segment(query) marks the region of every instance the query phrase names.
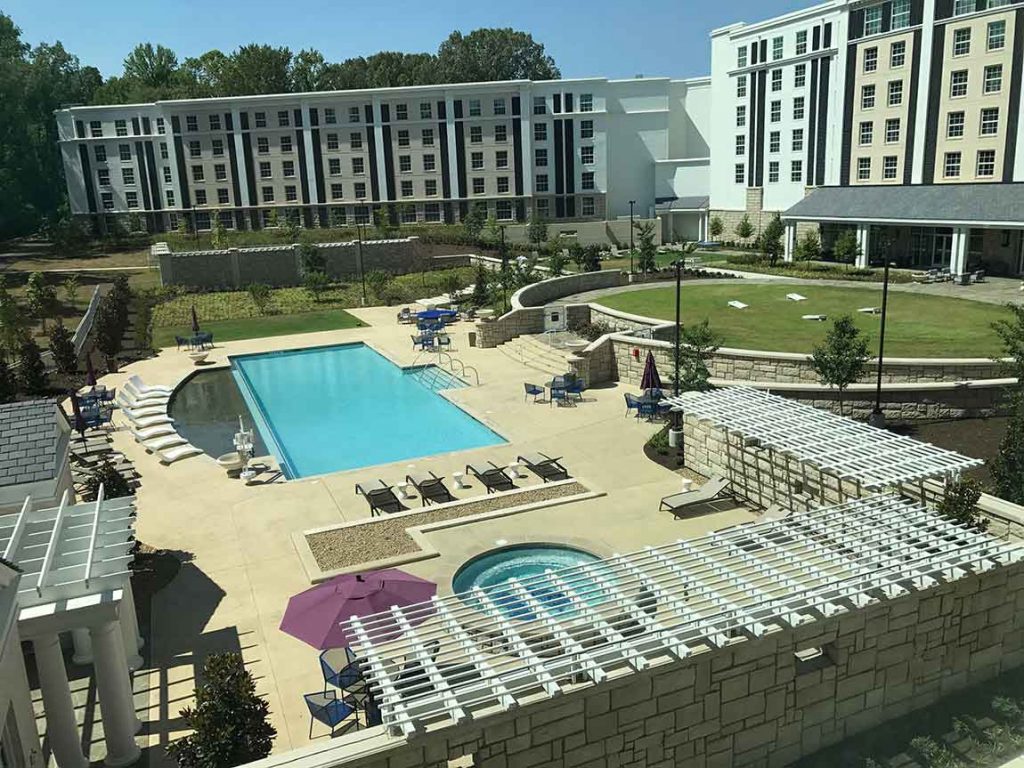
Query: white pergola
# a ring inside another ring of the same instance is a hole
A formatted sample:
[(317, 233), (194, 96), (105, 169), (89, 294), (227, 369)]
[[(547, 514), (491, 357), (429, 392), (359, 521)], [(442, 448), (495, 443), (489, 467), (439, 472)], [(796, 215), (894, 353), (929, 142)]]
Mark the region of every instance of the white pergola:
[(48, 737), (61, 768), (77, 768), (89, 764), (83, 754), (59, 638), (62, 632), (71, 632), (75, 645), (75, 662), (94, 663), (108, 752), (106, 763), (112, 766), (127, 765), (139, 758), (139, 749), (133, 737), (141, 725), (135, 715), (129, 671), (142, 662), (138, 655), (140, 643), (130, 579), (134, 544), (135, 501), (133, 497), (105, 500), (101, 486), (97, 501), (71, 505), (67, 491), (56, 508), (36, 509), (31, 498), (27, 498), (19, 514), (0, 517), (0, 554), (22, 571), (18, 595), (20, 636), (33, 642), (47, 722)]
[(741, 433), (745, 438), (758, 440), (764, 446), (791, 454), (798, 461), (809, 463), (840, 478), (858, 481), (870, 489), (882, 489), (927, 478), (955, 475), (968, 468), (982, 465), (982, 461), (849, 419), (809, 405), (746, 387), (730, 387), (702, 393), (687, 393), (664, 400), (674, 409), (712, 423), (721, 428)]
[(395, 732), (411, 737), (428, 727), (456, 723), (560, 694), (572, 686), (642, 669), (657, 660), (685, 659), (698, 650), (719, 648), (742, 637), (754, 638), (978, 573), (1022, 559), (1024, 549), (940, 517), (922, 505), (886, 493), (780, 519), (741, 525), (696, 539), (677, 542), (521, 580), (512, 579), (501, 588), (446, 597), (342, 623), (351, 638), (386, 725)]

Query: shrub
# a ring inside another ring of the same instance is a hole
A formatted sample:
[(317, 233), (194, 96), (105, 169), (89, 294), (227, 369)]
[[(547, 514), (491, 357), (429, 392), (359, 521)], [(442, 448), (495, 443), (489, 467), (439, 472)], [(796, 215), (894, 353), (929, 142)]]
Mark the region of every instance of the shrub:
[(389, 272), (381, 270), (373, 270), (365, 274), (365, 281), (373, 295), (379, 299), (383, 299), (383, 294), (385, 290), (392, 281), (393, 277)]
[(472, 293), (471, 302), (475, 307), (485, 307), (489, 302), (489, 288), (490, 276), (489, 272), (482, 264), (478, 264), (476, 270), (474, 281), (474, 289)]
[(838, 237), (833, 245), (833, 255), (836, 261), (842, 263), (854, 263), (861, 252), (860, 246), (853, 231), (847, 231), (844, 232)]
[(127, 479), (109, 462), (104, 461), (87, 477), (83, 485), (82, 500), (87, 502), (94, 501), (98, 498), (99, 488), (103, 486), (105, 500), (133, 495), (133, 490)]
[(72, 338), (72, 334), (59, 319), (51, 330), (49, 336), (49, 347), (54, 359), (56, 369), (62, 374), (68, 375), (77, 371), (78, 363), (77, 356)]
[(321, 271), (313, 271), (306, 274), (304, 280), (304, 287), (310, 294), (313, 298), (315, 302), (320, 303), (323, 293), (329, 288), (329, 279), (325, 273)]
[(6, 359), (0, 355), (0, 403), (7, 403), (13, 401), (17, 393), (17, 386), (14, 375)]
[(609, 333), (613, 332), (615, 328), (603, 321), (596, 321), (592, 322), (580, 322), (571, 324), (567, 329), (573, 333), (592, 342)]
[(32, 272), (29, 277), (26, 286), (26, 297), (28, 304), (28, 308), (32, 316), (42, 321), (43, 326), (45, 330), (47, 318), (55, 312), (57, 301), (56, 288), (48, 284), (44, 274), (40, 272)]
[(796, 260), (803, 261), (815, 260), (820, 258), (821, 252), (820, 241), (817, 234), (812, 231), (807, 231), (798, 242), (796, 247), (794, 256)]
[(648, 440), (647, 445), (659, 455), (663, 456), (667, 456), (670, 448), (668, 432), (667, 429), (661, 429)]
[(709, 233), (712, 239), (718, 240), (724, 231), (724, 226), (720, 217), (716, 216), (711, 218), (709, 225)]
[(412, 301), (412, 294), (409, 289), (401, 285), (392, 283), (383, 288), (378, 297), (381, 302), (388, 306), (409, 303)]
[(317, 246), (307, 240), (305, 240), (299, 244), (298, 249), (303, 272), (306, 274), (318, 272), (322, 273), (326, 273), (326, 259)]
[(737, 253), (733, 254), (728, 254), (726, 258), (727, 263), (738, 265), (751, 265), (763, 263), (764, 259), (762, 255), (758, 253)]
[(734, 228), (735, 233), (740, 239), (745, 240), (749, 239), (754, 233), (754, 228), (747, 214), (746, 213)]
[(125, 325), (113, 290), (102, 299), (97, 310), (94, 328), (96, 335), (96, 346), (105, 357), (108, 371), (113, 372), (117, 370), (116, 359), (121, 350)]
[(272, 295), (270, 287), (261, 283), (253, 283), (248, 286), (247, 290), (250, 297), (261, 315), (266, 314), (272, 301)]
[(23, 391), (29, 394), (40, 394), (45, 393), (47, 386), (46, 369), (41, 357), (40, 347), (30, 338), (23, 341), (19, 350), (18, 359), (17, 375), (18, 381)]
[(80, 280), (77, 273), (73, 273), (64, 279), (62, 286), (64, 293), (64, 299), (69, 308), (74, 308), (77, 300), (77, 295), (80, 285)]
[(957, 480), (947, 480), (945, 485), (943, 498), (937, 503), (936, 508), (939, 513), (957, 523), (971, 526), (984, 530), (987, 526), (987, 521), (979, 516), (977, 505), (982, 493), (980, 485), (976, 480), (969, 478), (964, 478)]
[(589, 245), (584, 248), (582, 267), (585, 272), (595, 272), (601, 270), (601, 250), (599, 246), (595, 245)]

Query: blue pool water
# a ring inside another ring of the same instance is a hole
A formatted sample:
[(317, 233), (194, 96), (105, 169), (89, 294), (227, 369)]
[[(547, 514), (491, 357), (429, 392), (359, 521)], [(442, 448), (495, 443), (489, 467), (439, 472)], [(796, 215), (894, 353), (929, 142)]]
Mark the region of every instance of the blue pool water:
[(289, 479), (504, 443), (503, 438), (437, 393), (436, 389), (462, 386), (462, 381), (444, 376), (421, 376), (397, 366), (363, 343), (231, 357), (232, 369), (260, 431)]
[[(526, 601), (508, 586), (509, 579), (518, 579), (528, 593), (552, 615), (570, 615), (576, 612), (566, 595), (551, 582), (543, 576), (547, 570), (556, 571), (597, 561), (598, 557), (582, 550), (563, 546), (533, 544), (512, 546), (491, 551), (470, 560), (457, 571), (453, 579), (453, 591), (472, 606), (478, 602), (470, 591), (479, 586), (505, 614), (512, 618), (526, 621), (536, 618)], [(589, 585), (573, 583), (572, 587), (584, 594), (588, 602), (598, 602), (601, 595), (588, 593)]]

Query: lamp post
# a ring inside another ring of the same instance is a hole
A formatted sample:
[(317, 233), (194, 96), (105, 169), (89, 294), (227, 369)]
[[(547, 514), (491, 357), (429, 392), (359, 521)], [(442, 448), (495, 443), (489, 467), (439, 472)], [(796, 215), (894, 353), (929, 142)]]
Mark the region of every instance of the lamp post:
[[(676, 284), (675, 303), (674, 361), (674, 370), (673, 393), (676, 398), (680, 395), (681, 310), (681, 276), (683, 258), (675, 261)], [(672, 424), (669, 430), (669, 441), (670, 447), (676, 448), (680, 447), (682, 435), (680, 423), (680, 413), (678, 409), (674, 409), (672, 413)]]
[(507, 301), (508, 265), (505, 237), (506, 225), (499, 225), (500, 237), (501, 276), (502, 291), (503, 295), (502, 315), (506, 312)]
[(887, 300), (890, 262), (888, 252), (886, 252), (884, 267), (883, 288), (881, 312), (879, 348), (877, 364), (875, 409), (869, 414), (868, 423), (874, 427), (883, 428), (885, 424), (885, 418), (881, 406), (881, 392), (884, 358), (884, 346), (887, 310)]
[(357, 244), (357, 254), (362, 296), (362, 306), (366, 306), (366, 293), (365, 276), (363, 266), (363, 253), (362, 249), (363, 241), (363, 236), (362, 223), (358, 218), (356, 221), (358, 237)]
[(630, 212), (630, 275), (632, 275), (634, 270), (634, 212), (635, 200), (629, 200)]

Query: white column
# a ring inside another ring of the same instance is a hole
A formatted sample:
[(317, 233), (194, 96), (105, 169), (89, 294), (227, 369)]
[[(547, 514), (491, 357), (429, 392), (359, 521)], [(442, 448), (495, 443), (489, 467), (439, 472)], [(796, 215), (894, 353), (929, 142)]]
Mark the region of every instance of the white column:
[[(240, 196), (240, 203), (244, 208), (254, 204), (249, 198), (248, 180), (244, 154), (240, 116), (240, 111), (237, 107), (232, 110), (233, 138), (233, 145), (230, 149), (235, 155), (238, 172)], [(246, 224), (246, 228), (250, 228), (249, 212), (245, 211), (244, 216)]]
[(143, 662), (142, 658), (138, 653), (140, 646), (140, 640), (138, 631), (137, 618), (134, 608), (132, 594), (126, 589), (119, 605), (119, 624), (122, 634), (122, 639), (127, 658), (127, 663), (129, 670), (134, 671), (140, 668)]
[(32, 639), (46, 721), (46, 737), (50, 745), (59, 768), (86, 768), (89, 764), (83, 753), (63, 656), (58, 635), (56, 633)]
[[(381, 100), (380, 96), (373, 96), (372, 101), (372, 106), (374, 121), (373, 129), (375, 140), (375, 151), (379, 200), (373, 203), (384, 207), (388, 203), (387, 184), (387, 170), (385, 164), (385, 152), (384, 145)], [(395, 121), (393, 105), (389, 117), (389, 125), (394, 125)]]
[(860, 252), (856, 259), (855, 266), (858, 268), (866, 268), (869, 264), (870, 242), (870, 224), (858, 224), (857, 233), (857, 240), (860, 247)]
[[(319, 199), (316, 181), (317, 181), (315, 170), (313, 141), (312, 134), (313, 127), (311, 123), (310, 107), (304, 102), (301, 107), (303, 115), (303, 146), (301, 150), (306, 156), (307, 176), (309, 184), (309, 190), (310, 205), (314, 206), (323, 203)], [(314, 212), (313, 219), (319, 227), (318, 212)]]
[(80, 665), (87, 665), (92, 663), (93, 659), (91, 641), (88, 628), (83, 628), (85, 627), (71, 630), (74, 650), (72, 659), (75, 664)]
[(784, 253), (783, 257), (785, 262), (793, 262), (795, 258), (796, 234), (796, 226), (795, 222), (786, 222), (785, 226), (784, 243)]
[(457, 146), (455, 134), (454, 99), (451, 95), (446, 94), (445, 99), (447, 134), (448, 155), (449, 159), (449, 171), (451, 194), (451, 199), (456, 200), (463, 197), (467, 192), (461, 186), (458, 173), (457, 156)]
[(115, 620), (90, 629), (93, 643), (95, 676), (102, 716), (107, 755), (104, 762), (113, 768), (118, 768), (132, 764), (140, 757), (141, 752), (134, 738), (138, 723), (135, 712), (126, 656), (120, 624)]
[(952, 247), (950, 267), (950, 273), (955, 276), (961, 275), (966, 272), (968, 251), (970, 235), (970, 230), (965, 227), (956, 227), (953, 231)]

